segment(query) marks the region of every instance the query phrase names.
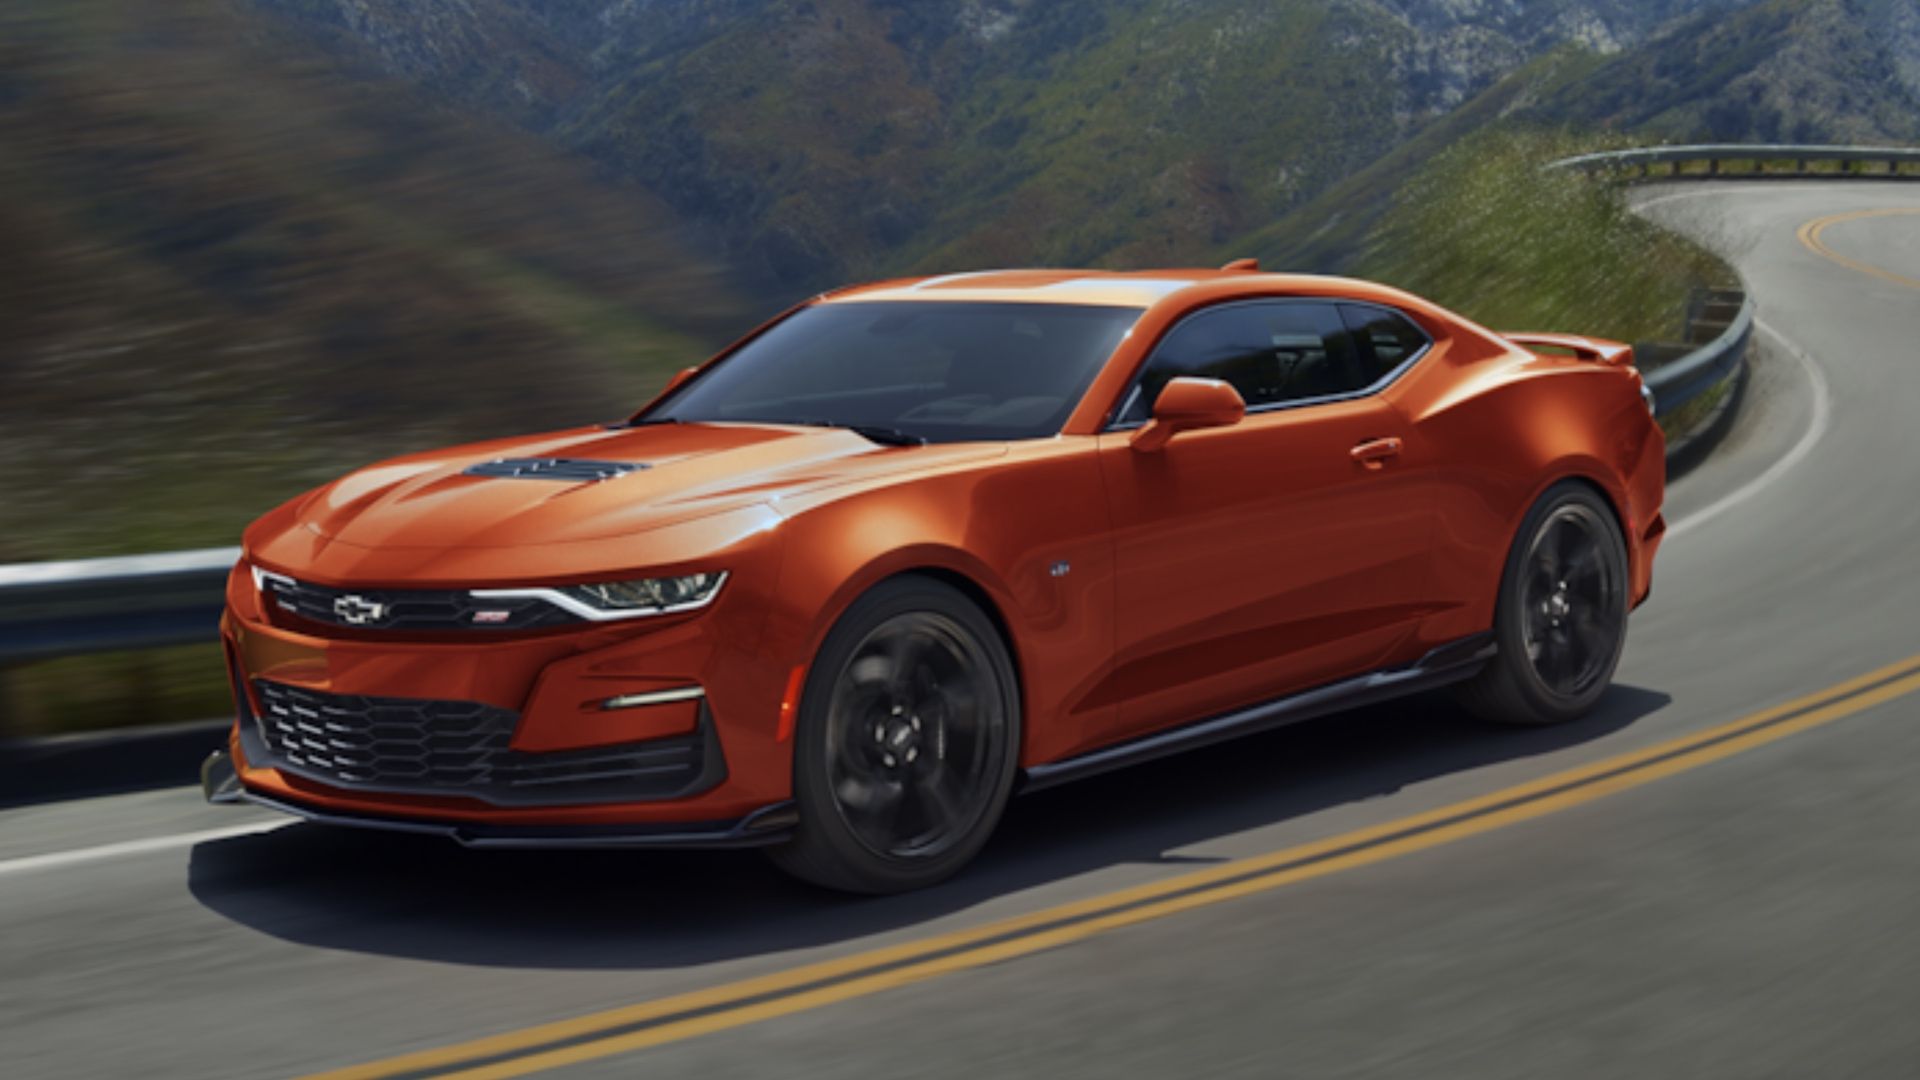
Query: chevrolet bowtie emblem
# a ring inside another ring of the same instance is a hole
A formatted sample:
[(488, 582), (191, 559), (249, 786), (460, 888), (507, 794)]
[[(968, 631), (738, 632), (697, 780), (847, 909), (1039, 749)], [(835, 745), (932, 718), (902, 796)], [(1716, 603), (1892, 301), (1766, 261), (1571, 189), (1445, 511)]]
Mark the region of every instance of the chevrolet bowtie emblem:
[(332, 605), (335, 616), (343, 622), (350, 625), (365, 625), (380, 620), (386, 613), (388, 605), (367, 599), (356, 594), (347, 594), (336, 598)]

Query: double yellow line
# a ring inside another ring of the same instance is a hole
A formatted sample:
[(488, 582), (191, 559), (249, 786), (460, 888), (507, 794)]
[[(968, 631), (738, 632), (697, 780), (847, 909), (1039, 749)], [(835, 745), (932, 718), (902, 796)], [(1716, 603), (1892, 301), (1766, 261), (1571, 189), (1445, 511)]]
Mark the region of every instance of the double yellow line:
[(1802, 244), (1818, 255), (1840, 265), (1898, 285), (1920, 290), (1920, 280), (1904, 276), (1836, 252), (1823, 241), (1822, 234), (1831, 226), (1858, 220), (1883, 217), (1920, 215), (1920, 208), (1893, 208), (1859, 211), (1832, 215), (1810, 221), (1800, 227), (1796, 235)]
[(1718, 760), (1857, 713), (1920, 690), (1919, 655), (1792, 701), (1710, 729), (1394, 822), (968, 929), (825, 961), (756, 978), (323, 1074), (326, 1080), (456, 1077), (467, 1079), (515, 1077), (630, 1052), (863, 997), (888, 989), (1065, 945), (1104, 932), (1432, 848), (1584, 803)]

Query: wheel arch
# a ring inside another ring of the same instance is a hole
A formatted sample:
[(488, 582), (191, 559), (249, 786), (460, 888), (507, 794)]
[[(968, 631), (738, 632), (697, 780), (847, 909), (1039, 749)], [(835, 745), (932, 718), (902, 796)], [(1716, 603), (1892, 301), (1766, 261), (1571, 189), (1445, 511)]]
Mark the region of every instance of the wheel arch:
[(918, 545), (881, 554), (847, 577), (824, 606), (807, 640), (804, 664), (810, 676), (814, 660), (829, 635), (857, 600), (888, 582), (911, 577), (927, 578), (953, 588), (981, 611), (998, 636), (1013, 669), (1015, 697), (1021, 711), (1020, 737), (1023, 753), (1031, 734), (1027, 673), (1031, 668), (1009, 613), (1009, 598), (993, 585), (985, 567), (964, 551), (939, 545)]
[(1631, 576), (1636, 550), (1632, 534), (1620, 504), (1620, 496), (1595, 474), (1596, 468), (1575, 465), (1554, 473), (1531, 494), (1507, 529), (1507, 543), (1501, 554), (1500, 571), (1495, 580), (1495, 609), (1500, 591), (1505, 587), (1513, 550), (1521, 541), (1520, 531), (1526, 523), (1528, 517), (1549, 492), (1562, 485), (1571, 484), (1586, 488), (1597, 496), (1609, 515), (1627, 554)]

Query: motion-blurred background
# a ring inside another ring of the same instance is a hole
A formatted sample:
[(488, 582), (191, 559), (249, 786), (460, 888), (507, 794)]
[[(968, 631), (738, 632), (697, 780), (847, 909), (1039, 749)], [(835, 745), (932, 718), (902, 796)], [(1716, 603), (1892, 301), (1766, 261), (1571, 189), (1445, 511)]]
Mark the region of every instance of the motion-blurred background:
[[(229, 545), (254, 515), (342, 471), (409, 448), (625, 416), (667, 377), (789, 303), (850, 279), (1024, 264), (1137, 267), (1257, 256), (1274, 268), (1356, 273), (1406, 285), (1499, 328), (1571, 329), (1639, 341), (1674, 336), (1692, 289), (1727, 281), (1722, 263), (1626, 214), (1614, 187), (1538, 166), (1578, 150), (1665, 140), (1900, 143), (1920, 140), (1920, 12), (1907, 0), (963, 0), (6, 0), (0, 27), (0, 563)], [(0, 735), (217, 715), (227, 707), (216, 647), (210, 646), (51, 661), (6, 672)]]

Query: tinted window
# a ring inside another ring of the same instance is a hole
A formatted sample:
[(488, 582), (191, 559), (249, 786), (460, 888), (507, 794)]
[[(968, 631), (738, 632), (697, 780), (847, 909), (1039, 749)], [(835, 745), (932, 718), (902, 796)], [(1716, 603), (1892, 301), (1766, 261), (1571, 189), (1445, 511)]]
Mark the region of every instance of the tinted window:
[(1367, 374), (1367, 384), (1378, 382), (1428, 346), (1429, 340), (1421, 330), (1405, 317), (1385, 309), (1361, 305), (1341, 305), (1341, 311), (1354, 336), (1361, 363)]
[(1370, 384), (1358, 362), (1348, 330), (1332, 303), (1291, 301), (1238, 303), (1198, 313), (1176, 325), (1154, 352), (1136, 390), (1129, 396), (1118, 421), (1141, 422), (1150, 416), (1154, 400), (1170, 379), (1185, 376), (1221, 379), (1236, 387), (1249, 408), (1348, 393)]
[(930, 441), (1033, 438), (1054, 435), (1139, 314), (1141, 309), (1103, 306), (945, 301), (823, 303), (803, 309), (748, 343), (643, 417), (643, 421), (753, 422), (887, 428)]

